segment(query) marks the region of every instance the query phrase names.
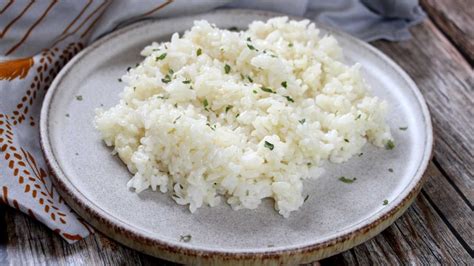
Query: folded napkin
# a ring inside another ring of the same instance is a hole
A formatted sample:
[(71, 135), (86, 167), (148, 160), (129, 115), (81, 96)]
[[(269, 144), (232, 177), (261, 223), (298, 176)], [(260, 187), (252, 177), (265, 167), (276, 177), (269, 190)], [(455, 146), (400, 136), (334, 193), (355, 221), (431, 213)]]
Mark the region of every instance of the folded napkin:
[(17, 209), (42, 222), (69, 242), (80, 240), (94, 231), (90, 226), (74, 214), (57, 193), (50, 179), (51, 174), (44, 160), (39, 143), (38, 125), (40, 110), (45, 93), (57, 73), (75, 54), (99, 37), (117, 28), (141, 19), (169, 17), (203, 12), (218, 8), (227, 8), (234, 7), (275, 11), (286, 14), (303, 16), (340, 29), (366, 40), (380, 39), (401, 40), (410, 37), (408, 27), (421, 21), (424, 15), (416, 0), (390, 1), (365, 0), (361, 1), (349, 0), (318, 1), (298, 0), (289, 1), (283, 0), (240, 1), (220, 0), (187, 0), (135, 1), (115, 0), (41, 1), (12, 0), (0, 2), (0, 181), (0, 202)]

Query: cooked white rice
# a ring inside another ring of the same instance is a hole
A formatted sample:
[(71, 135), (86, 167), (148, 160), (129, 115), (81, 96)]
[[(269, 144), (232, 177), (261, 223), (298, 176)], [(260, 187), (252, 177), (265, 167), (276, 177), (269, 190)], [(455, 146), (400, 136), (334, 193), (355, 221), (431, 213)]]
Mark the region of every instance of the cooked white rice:
[(192, 213), (204, 204), (215, 206), (223, 199), (235, 209), (256, 209), (263, 198), (272, 198), (279, 213), (285, 217), (302, 206), (306, 195), (302, 195), (304, 179), (315, 178), (323, 172), (319, 166), (322, 159), (340, 164), (358, 153), (367, 141), (381, 147), (392, 139), (389, 127), (385, 124), (386, 102), (370, 95), (357, 65), (348, 66), (342, 62), (342, 52), (333, 36), (320, 37), (318, 28), (307, 20), (290, 22), (287, 17), (277, 17), (264, 22), (258, 21), (251, 23), (247, 31), (235, 32), (219, 29), (206, 21), (196, 21), (193, 27), (181, 37), (176, 32), (168, 43), (151, 43), (142, 52), (145, 60), (122, 77), (126, 85), (118, 104), (106, 111), (98, 110), (94, 123), (108, 146), (112, 146), (134, 176), (127, 185), (138, 193), (148, 188), (168, 192), (178, 204), (187, 205)]

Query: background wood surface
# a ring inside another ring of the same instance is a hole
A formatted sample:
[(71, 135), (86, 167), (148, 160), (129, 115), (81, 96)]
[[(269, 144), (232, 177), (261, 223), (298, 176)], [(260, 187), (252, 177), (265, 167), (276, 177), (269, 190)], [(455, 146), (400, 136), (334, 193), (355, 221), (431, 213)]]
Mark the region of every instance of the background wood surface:
[[(474, 74), (472, 64), (474, 60), (474, 3), (470, 1), (421, 0), (422, 4), (429, 16), (424, 22), (412, 29), (413, 39), (403, 42), (393, 42), (379, 41), (372, 43), (398, 63), (417, 83), (429, 106), (433, 121), (435, 140), (434, 157), (427, 170), (427, 182), (415, 202), (402, 217), (375, 238), (341, 254), (320, 261), (321, 264), (365, 265), (370, 264), (467, 264), (474, 265), (474, 218), (473, 213), (474, 191)], [(0, 205), (0, 265), (45, 264), (59, 265), (82, 264), (92, 265), (117, 264), (149, 265), (153, 264), (170, 265), (174, 264), (148, 256), (127, 248), (98, 233), (71, 246), (41, 224), (10, 208)]]

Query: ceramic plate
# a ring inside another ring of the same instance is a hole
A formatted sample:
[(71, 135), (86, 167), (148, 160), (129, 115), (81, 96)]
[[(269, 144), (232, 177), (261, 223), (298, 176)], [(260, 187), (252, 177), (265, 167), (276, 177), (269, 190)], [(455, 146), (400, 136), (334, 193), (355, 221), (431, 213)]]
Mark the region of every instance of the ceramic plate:
[[(266, 20), (278, 14), (252, 11), (228, 10), (192, 16), (141, 22), (114, 32), (86, 48), (63, 68), (48, 91), (41, 114), (41, 139), (45, 155), (55, 175), (54, 182), (61, 194), (74, 210), (99, 230), (119, 242), (146, 253), (177, 262), (210, 264), (281, 263), (288, 264), (309, 262), (326, 257), (350, 248), (372, 237), (388, 226), (405, 211), (421, 188), (423, 173), (430, 158), (432, 143), (432, 130), (428, 109), (416, 85), (395, 63), (373, 47), (345, 34), (331, 31), (343, 47), (347, 63), (361, 62), (364, 77), (372, 87), (373, 94), (389, 101), (391, 110), (387, 118), (395, 139), (396, 149), (389, 151), (366, 144), (361, 157), (356, 156), (345, 164), (325, 164), (326, 173), (318, 179), (305, 181), (304, 193), (310, 196), (301, 209), (285, 219), (274, 210), (270, 200), (264, 201), (258, 209), (233, 211), (225, 202), (214, 208), (204, 207), (192, 215), (186, 206), (177, 205), (169, 195), (158, 192), (145, 191), (138, 195), (127, 189), (126, 183), (132, 176), (117, 157), (111, 155), (111, 149), (105, 146), (93, 125), (94, 110), (102, 105), (107, 108), (116, 104), (124, 85), (118, 81), (129, 66), (133, 66), (143, 59), (139, 54), (142, 48), (154, 41), (167, 41), (174, 32), (182, 32), (190, 28), (196, 19), (205, 19), (222, 28), (237, 27), (243, 29), (254, 20)], [(339, 176), (358, 177), (356, 182), (349, 185), (338, 180)], [(192, 240), (185, 242), (180, 238), (189, 234)], [(409, 127), (404, 132), (398, 127)], [(75, 98), (82, 95), (82, 102)]]

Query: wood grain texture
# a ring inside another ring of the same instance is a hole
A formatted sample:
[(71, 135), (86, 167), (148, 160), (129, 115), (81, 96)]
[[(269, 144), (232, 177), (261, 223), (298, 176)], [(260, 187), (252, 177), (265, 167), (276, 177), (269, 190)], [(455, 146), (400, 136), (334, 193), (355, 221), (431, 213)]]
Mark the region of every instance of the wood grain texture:
[(430, 20), (426, 21), (412, 29), (413, 39), (405, 42), (391, 43), (384, 41), (378, 41), (373, 44), (389, 56), (395, 61), (414, 79), (426, 100), (432, 116), (435, 141), (434, 154), (437, 162), (469, 205), (471, 209), (474, 199), (474, 110), (474, 70), (463, 57)]
[(426, 184), (424, 185), (422, 193), (434, 208), (438, 214), (443, 220), (466, 250), (472, 255), (474, 246), (474, 213), (472, 209), (461, 197), (436, 166), (432, 162), (425, 173), (428, 178)]
[(435, 23), (449, 38), (460, 50), (467, 57), (469, 62), (472, 64), (474, 63), (474, 4), (471, 0), (454, 0), (450, 1), (442, 0), (421, 0), (422, 5), (430, 17)]
[(6, 249), (0, 247), (0, 254), (6, 251), (6, 263), (0, 263), (2, 265), (112, 265), (176, 265), (140, 253), (123, 246), (111, 240), (99, 233), (71, 245), (43, 225), (35, 221), (29, 217), (10, 208), (5, 209), (1, 218), (6, 222), (8, 243)]
[(471, 255), (466, 251), (433, 208), (430, 203), (422, 193), (407, 212), (391, 226), (374, 238), (354, 248), (339, 255), (325, 259), (321, 261), (322, 265), (398, 265), (405, 265), (409, 264), (418, 265), (435, 265), (439, 264), (454, 265), (461, 265), (469, 262), (473, 262)]

